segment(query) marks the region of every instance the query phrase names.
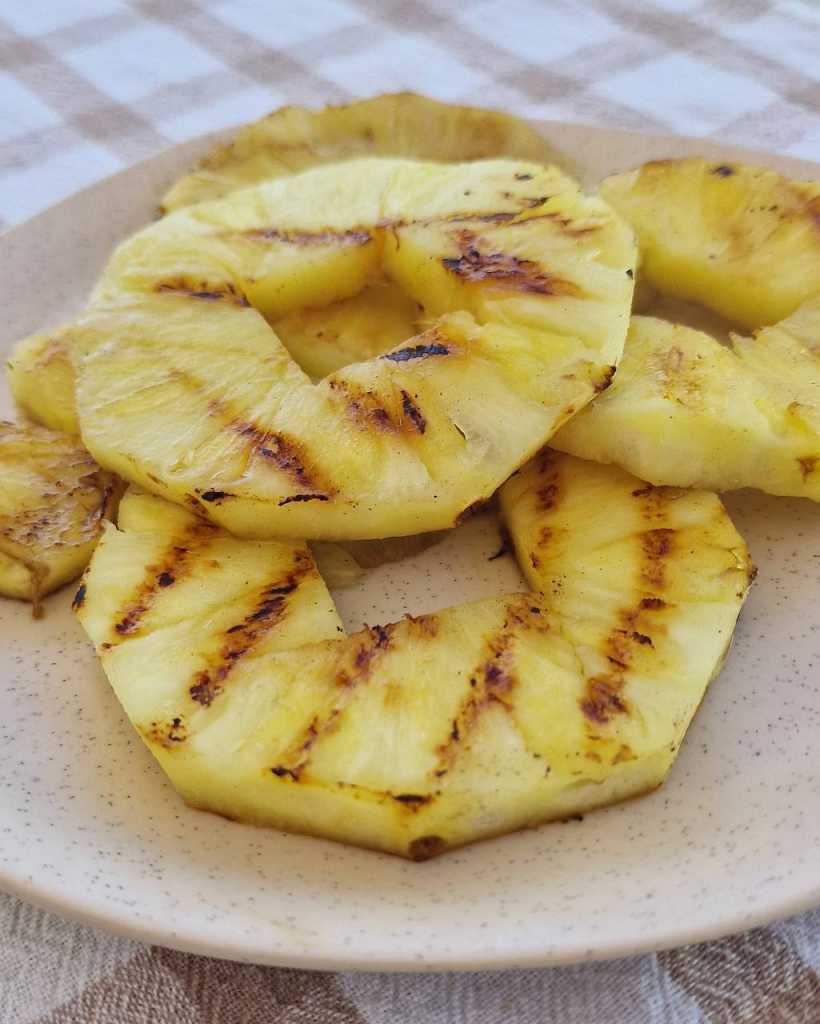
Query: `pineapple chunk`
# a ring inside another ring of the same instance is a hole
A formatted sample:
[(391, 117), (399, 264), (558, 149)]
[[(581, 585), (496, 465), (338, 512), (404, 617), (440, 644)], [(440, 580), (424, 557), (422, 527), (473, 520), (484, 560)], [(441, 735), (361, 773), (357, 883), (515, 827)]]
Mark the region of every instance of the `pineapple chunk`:
[(724, 490), (752, 487), (777, 495), (806, 497), (820, 502), (820, 295), (778, 325), (761, 329), (752, 337), (731, 336), (731, 349), (701, 332), (648, 317), (633, 317), (624, 356), (610, 389), (593, 404), (566, 424), (550, 442), (553, 447), (587, 459), (617, 464), (653, 483)]
[(109, 479), (74, 439), (40, 427), (22, 427), (0, 420), (0, 594), (33, 602), (36, 613), (42, 597), (81, 574), (98, 540), (111, 491)]
[(722, 663), (753, 572), (745, 546), (714, 494), (653, 488), (619, 470), (547, 452), (518, 473), (502, 490), (501, 505), (533, 592), (495, 598), (343, 636), (330, 599), (306, 549), (298, 543), (238, 541), (154, 496), (130, 495), (123, 504), (119, 530), (109, 527), (88, 569), (80, 616), (126, 714), (187, 803), (243, 821), (324, 837), (422, 859), (468, 842), (581, 812), (650, 790), (663, 782), (706, 687)]
[(599, 187), (600, 193), (637, 231), (641, 256), (641, 273), (658, 291), (706, 305), (737, 325), (749, 328), (772, 324), (790, 315), (801, 303), (820, 292), (820, 182), (793, 181), (774, 172), (738, 163), (717, 163), (700, 158), (653, 161), (633, 171), (605, 179)]
[(446, 104), (410, 93), (386, 95), (318, 111), (288, 106), (242, 128), (231, 143), (221, 145), (205, 157), (198, 170), (183, 177), (168, 190), (161, 205), (166, 212), (204, 200), (219, 198), (239, 188), (306, 169), (319, 164), (334, 163), (366, 156), (394, 156), (442, 162), (459, 162), (505, 156), (547, 164), (556, 160), (554, 149), (525, 122), (497, 111)]
[[(180, 211), (140, 231), (117, 250), (87, 312), (71, 329), (78, 369), (77, 400), (83, 440), (98, 462), (140, 487), (201, 511), (236, 535), (352, 539), (398, 536), (451, 527), (475, 502), (484, 500), (566, 420), (608, 383), (622, 350), (631, 298), (634, 249), (631, 233), (600, 200), (582, 196), (576, 184), (555, 169), (505, 161), (452, 165), (374, 159), (306, 171)], [(290, 317), (305, 306), (347, 301), (385, 274), (423, 309), (428, 328), (379, 357), (342, 368), (314, 384), (296, 363), (267, 323)]]
[(7, 374), (11, 392), (20, 409), (33, 420), (49, 428), (78, 436), (79, 431), (74, 394), (75, 374), (70, 351), (70, 339), (68, 327), (50, 333), (30, 336), (17, 344), (8, 363)]

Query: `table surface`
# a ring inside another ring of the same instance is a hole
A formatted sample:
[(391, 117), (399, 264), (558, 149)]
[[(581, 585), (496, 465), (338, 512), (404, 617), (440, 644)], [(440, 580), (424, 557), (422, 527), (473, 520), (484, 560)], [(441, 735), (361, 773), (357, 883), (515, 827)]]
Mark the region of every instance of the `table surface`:
[[(716, 138), (820, 161), (820, 7), (815, 2), (769, 3), (764, 0), (593, 0), (584, 3), (511, 0), (412, 3), (405, 0), (304, 0), (286, 5), (238, 0), (134, 0), (0, 0), (0, 227), (12, 225), (90, 183), (159, 150), (203, 133), (258, 117), (279, 104), (339, 102), (377, 92), (413, 89), (450, 101), (500, 106), (521, 115)], [(820, 911), (726, 940), (608, 963), (537, 971), (412, 976), (299, 972), (228, 963), (138, 944), (75, 925), (0, 894), (0, 1024), (216, 1024), (282, 1022), (485, 1024), (558, 1021), (562, 1024), (726, 1024), (820, 1022)]]

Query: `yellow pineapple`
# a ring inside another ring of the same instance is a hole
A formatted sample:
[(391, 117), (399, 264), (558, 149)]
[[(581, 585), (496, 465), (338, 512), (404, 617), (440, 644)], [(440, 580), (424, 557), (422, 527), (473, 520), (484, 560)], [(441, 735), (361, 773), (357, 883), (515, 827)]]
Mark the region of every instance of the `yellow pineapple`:
[(393, 156), (444, 162), (459, 162), (505, 156), (547, 164), (555, 159), (554, 149), (525, 122), (497, 111), (448, 104), (410, 93), (380, 96), (318, 111), (286, 106), (241, 129), (233, 141), (219, 146), (204, 158), (199, 168), (176, 182), (164, 197), (162, 207), (166, 212), (204, 200), (218, 198), (234, 190), (315, 166), (369, 156)]
[[(576, 184), (554, 168), (504, 161), (449, 165), (373, 159), (314, 169), (181, 210), (146, 228), (119, 247), (95, 292), (92, 305), (71, 330), (78, 371), (77, 399), (83, 441), (99, 463), (147, 490), (199, 510), (237, 535), (336, 539), (397, 536), (451, 527), (473, 504), (486, 498), (563, 423), (607, 384), (622, 351), (631, 296), (634, 249), (630, 232), (599, 199), (582, 196)], [(335, 306), (384, 281), (385, 276), (420, 308), (415, 334), (376, 358), (340, 368), (315, 384), (291, 357), (269, 323), (294, 322), (306, 307)]]
[(39, 427), (22, 427), (0, 420), (0, 594), (33, 602), (36, 613), (42, 597), (81, 574), (98, 540), (111, 493), (110, 481), (74, 438)]
[(8, 363), (7, 375), (11, 392), (20, 409), (31, 419), (49, 428), (74, 435), (79, 434), (74, 395), (75, 373), (72, 361), (68, 328), (63, 328), (49, 333), (30, 336), (16, 346)]
[(238, 540), (154, 496), (131, 494), (123, 502), (118, 529), (108, 528), (88, 570), (80, 615), (125, 712), (186, 802), (236, 819), (330, 838), (421, 859), (471, 841), (589, 810), (652, 789), (664, 779), (706, 687), (722, 663), (753, 572), (745, 546), (713, 493), (653, 488), (620, 470), (549, 453), (529, 464), (502, 489), (501, 505), (532, 592), (495, 598), (343, 636), (332, 602), (302, 543)]
[(753, 328), (774, 323), (790, 315), (803, 302), (820, 292), (820, 182), (793, 181), (774, 172), (736, 162), (724, 163), (692, 158), (650, 162), (631, 172), (606, 178), (599, 187), (600, 193), (635, 229), (640, 244), (642, 277), (661, 292), (706, 305), (737, 325)]
[(761, 329), (751, 337), (732, 335), (730, 348), (701, 332), (648, 317), (633, 317), (623, 359), (609, 391), (567, 424), (550, 441), (555, 448), (589, 459), (617, 464), (653, 483), (727, 490), (750, 486), (773, 494), (806, 497), (820, 502), (820, 295), (779, 324)]

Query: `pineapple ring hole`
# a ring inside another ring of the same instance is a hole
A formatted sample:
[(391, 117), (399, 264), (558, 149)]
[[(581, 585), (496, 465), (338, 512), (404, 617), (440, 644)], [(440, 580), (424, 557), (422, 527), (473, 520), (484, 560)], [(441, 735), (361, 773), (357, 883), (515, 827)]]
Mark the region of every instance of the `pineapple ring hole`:
[(328, 586), (347, 633), (352, 634), (375, 622), (395, 622), (406, 616), (416, 616), (437, 612), (443, 607), (525, 592), (531, 589), (522, 572), (497, 508), (492, 504), (475, 514), (459, 526), (441, 533), (342, 544), (310, 543), (320, 573)]
[(353, 296), (332, 301), (326, 305), (309, 306), (278, 317), (266, 317), (279, 339), (299, 366), (316, 382), (351, 364), (377, 357), (423, 330), (424, 307), (383, 275), (377, 275)]

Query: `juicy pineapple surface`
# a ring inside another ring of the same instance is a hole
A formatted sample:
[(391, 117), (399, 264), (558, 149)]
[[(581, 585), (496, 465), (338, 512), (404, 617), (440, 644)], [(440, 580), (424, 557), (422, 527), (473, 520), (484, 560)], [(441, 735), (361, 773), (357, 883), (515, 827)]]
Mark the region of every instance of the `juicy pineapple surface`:
[(206, 156), (197, 170), (177, 181), (165, 195), (162, 206), (166, 212), (204, 200), (219, 198), (230, 192), (269, 179), (295, 173), (320, 164), (334, 163), (365, 156), (394, 156), (442, 162), (459, 162), (503, 156), (549, 164), (556, 158), (551, 146), (526, 122), (497, 111), (448, 104), (410, 93), (382, 96), (316, 111), (289, 105), (241, 129), (233, 141), (219, 146)]
[(546, 452), (510, 480), (501, 492), (502, 509), (533, 592), (494, 598), (343, 636), (331, 599), (302, 543), (238, 540), (154, 496), (131, 494), (123, 501), (118, 528), (109, 526), (86, 574), (79, 618), (94, 642), (109, 679), (129, 718), (188, 804), (240, 820), (320, 836), (421, 859), (468, 842), (576, 813), (650, 790), (664, 779), (709, 681), (722, 664), (751, 576), (749, 553), (714, 494), (651, 487), (617, 469)]
[(52, 332), (30, 336), (16, 345), (7, 365), (7, 377), (12, 394), (19, 408), (31, 419), (51, 429), (78, 436), (79, 431), (74, 394), (75, 384), (75, 373), (72, 360), (69, 330), (64, 328)]
[(750, 329), (772, 324), (791, 315), (802, 302), (820, 293), (820, 182), (793, 181), (775, 172), (735, 162), (723, 163), (692, 158), (649, 162), (636, 170), (606, 178), (599, 187), (600, 194), (636, 229), (641, 255), (641, 275), (659, 291), (706, 305), (734, 323)]
[[(195, 506), (237, 535), (338, 539), (395, 536), (450, 527), (476, 502), (485, 499), (563, 423), (607, 384), (622, 351), (631, 299), (634, 246), (631, 233), (599, 199), (584, 196), (574, 182), (555, 169), (503, 160), (451, 165), (368, 159), (279, 179), (184, 209), (144, 229), (117, 249), (86, 313), (71, 329), (78, 370), (77, 399), (82, 438), (97, 461), (134, 483), (180, 504)], [(298, 366), (270, 326), (307, 308), (347, 301), (386, 278), (420, 307), (419, 333), (382, 355), (337, 370), (316, 383)]]
[(41, 598), (61, 585), (79, 576), (86, 565), (100, 536), (110, 491), (109, 480), (74, 438), (39, 427), (22, 427), (0, 420), (0, 595), (32, 601), (36, 607)]
[(779, 324), (761, 329), (751, 337), (731, 336), (731, 347), (724, 346), (707, 334), (650, 317), (633, 317), (621, 365), (608, 392), (567, 424), (550, 441), (554, 447), (584, 458), (615, 463), (653, 483), (724, 490), (752, 487), (777, 495), (800, 496), (820, 502), (820, 295)]

